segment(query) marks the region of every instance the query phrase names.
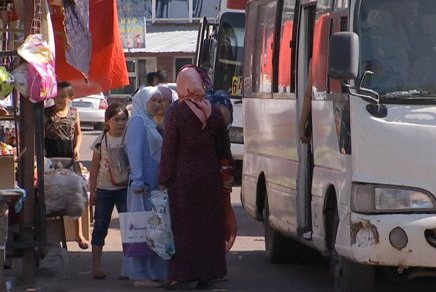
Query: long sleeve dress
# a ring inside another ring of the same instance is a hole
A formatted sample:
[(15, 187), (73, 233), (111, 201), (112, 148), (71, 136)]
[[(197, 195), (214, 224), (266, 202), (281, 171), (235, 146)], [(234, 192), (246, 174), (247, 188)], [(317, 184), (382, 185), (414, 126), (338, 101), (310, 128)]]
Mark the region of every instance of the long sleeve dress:
[(221, 156), (231, 159), (230, 144), (225, 137), (225, 123), (218, 107), (212, 107), (212, 112), (204, 129), (201, 122), (193, 113), (185, 102), (180, 102), (172, 110), (165, 125), (165, 134), (162, 149), (161, 167), (159, 180), (162, 185), (168, 186), (171, 219), (176, 251), (170, 262), (169, 280), (174, 281), (184, 281), (207, 280), (214, 278), (224, 277), (226, 273), (224, 217), (224, 197), (220, 172), (220, 165), (218, 152), (222, 152)]
[[(126, 132), (125, 140), (125, 144), (128, 156), (130, 167), (130, 184), (128, 188), (127, 201), (127, 211), (136, 211), (141, 210), (140, 201), (140, 196), (143, 197), (143, 206), (145, 210), (151, 210), (152, 205), (149, 199), (150, 192), (144, 195), (133, 194), (133, 190), (147, 185), (150, 191), (159, 189), (158, 177), (159, 171), (159, 161), (155, 159), (156, 155), (152, 156), (150, 152), (149, 140), (152, 136), (147, 134), (148, 129), (144, 124), (143, 120), (139, 117), (134, 116), (129, 120)], [(138, 257), (127, 257), (123, 266), (122, 274), (127, 276), (132, 280), (164, 280), (168, 278), (168, 261), (162, 259), (156, 254)], [(159, 144), (159, 140), (151, 143)]]

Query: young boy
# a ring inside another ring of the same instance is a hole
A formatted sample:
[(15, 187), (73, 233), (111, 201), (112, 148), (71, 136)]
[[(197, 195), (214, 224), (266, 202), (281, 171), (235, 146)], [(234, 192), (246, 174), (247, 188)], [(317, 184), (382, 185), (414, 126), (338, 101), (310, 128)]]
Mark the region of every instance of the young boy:
[[(66, 157), (71, 158), (75, 161), (79, 161), (79, 153), (82, 137), (79, 114), (75, 108), (70, 107), (71, 102), (74, 97), (72, 85), (65, 81), (58, 83), (58, 94), (54, 99), (54, 105), (45, 109), (45, 150), (47, 158), (58, 157)], [(85, 249), (89, 248), (89, 243), (84, 236), (82, 230), (82, 221), (80, 216), (79, 218), (74, 220), (75, 226), (76, 240), (80, 248)]]

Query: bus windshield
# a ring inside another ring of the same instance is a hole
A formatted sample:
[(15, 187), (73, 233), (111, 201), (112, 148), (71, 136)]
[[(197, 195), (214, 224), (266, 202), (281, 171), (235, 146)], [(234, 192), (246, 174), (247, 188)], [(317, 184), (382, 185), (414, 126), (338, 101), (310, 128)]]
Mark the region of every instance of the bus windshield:
[(222, 15), (220, 19), (217, 43), (216, 59), (215, 70), (213, 74), (213, 85), (216, 90), (226, 90), (230, 95), (232, 97), (241, 98), (241, 92), (242, 67), (243, 55), (244, 38), (245, 26), (245, 13), (227, 12)]
[(364, 77), (363, 86), (379, 92), (382, 96), (399, 98), (422, 97), (436, 97), (436, 7), (433, 0), (363, 0), (360, 8), (357, 26), (357, 32), (360, 38), (360, 76), (362, 77), (364, 71), (372, 70), (373, 74), (368, 74)]

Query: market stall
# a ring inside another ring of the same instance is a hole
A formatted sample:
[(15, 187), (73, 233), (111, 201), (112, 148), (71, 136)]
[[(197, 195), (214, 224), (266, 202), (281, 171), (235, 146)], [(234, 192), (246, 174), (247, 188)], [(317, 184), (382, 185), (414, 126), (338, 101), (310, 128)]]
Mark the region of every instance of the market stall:
[[(58, 81), (68, 81), (74, 85), (77, 96), (100, 92), (127, 85), (129, 81), (119, 33), (116, 6), (116, 0), (105, 1), (97, 0), (0, 0), (0, 86), (0, 137), (1, 145), (12, 152), (0, 158), (0, 188), (0, 259), (8, 231), (8, 226), (13, 223), (17, 229), (14, 236), (9, 236), (6, 246), (6, 251), (19, 251), (23, 259), (23, 281), (33, 284), (37, 262), (36, 251), (47, 244), (47, 214), (45, 197), (44, 148), (44, 101), (56, 96), (56, 85)], [(8, 225), (4, 219), (12, 216), (7, 212), (13, 209), (14, 217)], [(12, 162), (12, 166), (1, 167), (2, 160)], [(8, 98), (10, 102), (7, 106), (2, 106), (1, 100)], [(3, 179), (7, 179), (14, 185), (2, 185)], [(4, 282), (0, 272), (0, 285)], [(62, 216), (62, 212), (55, 214)]]

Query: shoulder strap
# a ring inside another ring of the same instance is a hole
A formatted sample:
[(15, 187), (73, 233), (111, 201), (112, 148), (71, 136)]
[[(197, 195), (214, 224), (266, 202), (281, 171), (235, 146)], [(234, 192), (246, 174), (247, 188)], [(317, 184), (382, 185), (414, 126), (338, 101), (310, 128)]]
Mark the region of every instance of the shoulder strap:
[(127, 130), (127, 127), (126, 127), (123, 134), (121, 142), (121, 145), (124, 145), (124, 141)]
[(106, 146), (107, 148), (107, 143), (106, 132), (103, 132), (102, 138), (101, 139), (99, 151), (100, 153), (100, 158), (101, 160), (102, 148), (103, 139), (105, 139)]

